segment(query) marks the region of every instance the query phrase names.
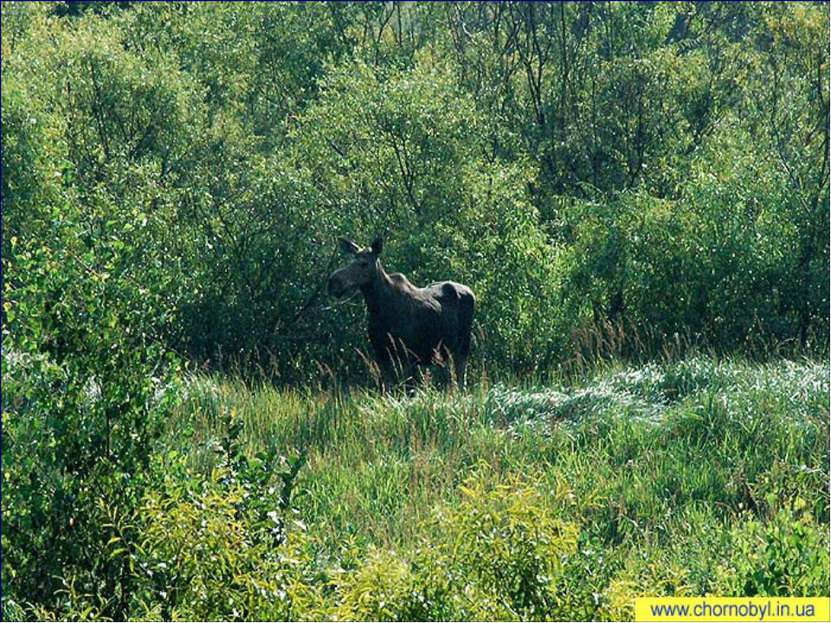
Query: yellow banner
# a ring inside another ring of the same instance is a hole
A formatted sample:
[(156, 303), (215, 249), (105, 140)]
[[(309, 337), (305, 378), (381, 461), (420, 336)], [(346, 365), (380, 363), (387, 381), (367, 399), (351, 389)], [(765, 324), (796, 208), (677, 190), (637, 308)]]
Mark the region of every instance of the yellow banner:
[(828, 597), (807, 598), (789, 597), (757, 597), (737, 598), (709, 596), (676, 598), (672, 597), (655, 598), (651, 597), (635, 598), (635, 622), (662, 622), (713, 621), (752, 622), (829, 622), (830, 601)]

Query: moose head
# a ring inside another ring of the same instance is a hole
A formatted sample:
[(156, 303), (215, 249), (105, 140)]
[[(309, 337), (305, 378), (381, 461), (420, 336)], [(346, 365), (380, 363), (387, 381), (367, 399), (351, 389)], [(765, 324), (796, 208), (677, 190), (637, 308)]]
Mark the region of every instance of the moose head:
[(362, 248), (352, 241), (343, 238), (339, 239), (339, 247), (341, 252), (351, 257), (351, 261), (346, 265), (333, 272), (329, 279), (327, 287), (329, 294), (336, 298), (341, 298), (347, 293), (354, 289), (370, 284), (377, 276), (379, 268), (378, 260), (383, 248), (383, 240), (378, 236), (370, 247)]

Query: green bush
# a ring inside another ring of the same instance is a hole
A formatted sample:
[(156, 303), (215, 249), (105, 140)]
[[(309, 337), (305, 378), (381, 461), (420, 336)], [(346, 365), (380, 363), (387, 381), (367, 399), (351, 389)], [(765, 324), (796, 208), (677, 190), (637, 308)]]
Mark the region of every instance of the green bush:
[(375, 550), (368, 553), (357, 569), (337, 575), (333, 578), (337, 582), (338, 602), (334, 617), (339, 620), (388, 620), (395, 621), (442, 619), (445, 595), (435, 596), (427, 594), (421, 587), (410, 563), (395, 553)]
[(78, 594), (98, 596), (90, 605), (101, 616), (118, 617), (124, 613), (124, 592), (128, 580), (125, 565), (109, 556), (107, 543), (112, 512), (128, 512), (136, 506), (147, 482), (145, 477), (150, 447), (159, 433), (161, 419), (168, 413), (177, 396), (176, 385), (166, 376), (151, 378), (143, 362), (126, 358), (119, 361), (117, 387), (104, 364), (92, 373), (81, 373), (83, 363), (71, 360), (60, 365), (43, 355), (4, 349), (3, 435), (4, 471), (3, 520), (3, 568), (4, 606), (29, 608), (33, 604), (68, 617), (79, 613), (72, 601)]
[[(188, 619), (272, 620), (297, 619), (313, 612), (319, 597), (307, 578), (318, 573), (311, 566), (312, 561), (305, 549), (306, 540), (302, 523), (291, 519), (291, 513), (286, 513), (275, 487), (250, 480), (250, 474), (227, 466), (217, 467), (207, 479), (182, 468), (180, 458), (172, 454), (158, 466), (165, 474), (158, 486), (148, 493), (136, 510), (134, 538), (123, 543), (129, 566), (136, 575), (130, 596), (130, 616), (139, 618)], [(118, 552), (123, 542), (113, 540), (114, 552)]]
[[(568, 489), (554, 490), (548, 498), (534, 485), (515, 480), (493, 485), (481, 480), (469, 479), (461, 488), (462, 497), (459, 503), (438, 513), (439, 529), (445, 534), (446, 560), (450, 570), (443, 577), (459, 596), (461, 609), (468, 617), (489, 619), (500, 618), (546, 618), (557, 614), (561, 576), (564, 563), (576, 550), (578, 528), (575, 524), (557, 519), (555, 509), (568, 501)], [(468, 583), (474, 588), (471, 594), (465, 589)], [(437, 569), (432, 572), (440, 577), (444, 574)]]
[(641, 542), (610, 580), (604, 592), (596, 618), (618, 619), (630, 617), (634, 614), (634, 598), (638, 596), (687, 596), (708, 594), (726, 596), (819, 596), (827, 592), (828, 574), (828, 538), (823, 526), (805, 512), (804, 507), (798, 511), (793, 508), (781, 511), (766, 521), (760, 521), (747, 512), (740, 512), (728, 525), (715, 521), (698, 511), (689, 512), (684, 522), (679, 522), (664, 542)]
[(829, 579), (828, 538), (827, 530), (818, 523), (806, 509), (806, 501), (797, 497), (793, 503), (793, 507), (780, 510), (765, 524), (752, 519), (740, 523), (733, 530), (733, 551), (728, 568), (723, 571), (731, 583), (731, 593), (739, 595), (783, 596), (818, 596), (827, 592)]
[(560, 615), (563, 565), (575, 551), (578, 530), (576, 525), (556, 519), (556, 505), (566, 499), (567, 490), (556, 491), (550, 498), (543, 495), (537, 485), (516, 479), (494, 485), (480, 476), (470, 478), (460, 487), (461, 499), (458, 504), (436, 508), (425, 536), (416, 546), (409, 561), (388, 552), (373, 552), (354, 573), (346, 573), (338, 583), (337, 618), (409, 620), (462, 619), (510, 619), (545, 618)]
[[(333, 241), (342, 234), (365, 240), (385, 233), (387, 267), (405, 272), (417, 285), (448, 277), (472, 285), (478, 299), (475, 358), (489, 369), (542, 370), (586, 359), (585, 343), (615, 330), (614, 342), (592, 347), (635, 357), (653, 353), (681, 338), (727, 350), (789, 340), (822, 350), (827, 342), (827, 166), (823, 164), (825, 103), (815, 94), (824, 59), (812, 47), (827, 30), (822, 7), (656, 5), (594, 12), (583, 7), (458, 9), (433, 5), (329, 7), (143, 6), (70, 11), (12, 3), (5, 8), (7, 37), (3, 58), (5, 258), (12, 236), (26, 245), (65, 225), (83, 242), (74, 249), (94, 269), (112, 260), (170, 316), (157, 333), (166, 346), (219, 367), (242, 361), (284, 383), (318, 377), (318, 363), (344, 380), (367, 378), (357, 348), (366, 349), (360, 307), (326, 305), (324, 283), (337, 261)], [(536, 45), (559, 35), (564, 45)]]

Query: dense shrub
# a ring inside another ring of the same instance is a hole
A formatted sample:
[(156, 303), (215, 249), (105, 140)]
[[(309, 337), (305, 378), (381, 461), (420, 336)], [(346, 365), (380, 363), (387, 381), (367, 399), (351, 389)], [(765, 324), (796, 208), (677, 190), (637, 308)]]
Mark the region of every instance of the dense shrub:
[[(52, 471), (49, 487), (25, 479), (35, 457), (45, 466), (46, 451), (38, 443), (51, 421), (28, 405), (19, 378), (37, 368), (27, 357), (12, 354), (6, 364), (14, 390), (4, 407), (13, 463), (4, 490), (5, 611), (21, 617), (433, 620), (433, 619), (623, 619), (632, 615), (633, 596), (666, 595), (820, 594), (827, 585), (827, 365), (782, 363), (760, 366), (701, 358), (639, 369), (613, 369), (578, 387), (563, 385), (554, 390), (507, 390), (503, 385), (457, 397), (426, 390), (410, 400), (356, 393), (350, 397), (315, 395), (200, 377), (184, 389), (188, 399), (165, 413), (171, 418), (138, 482), (122, 477), (113, 484), (99, 473), (83, 483), (102, 489), (107, 499), (83, 497), (87, 515), (73, 520), (68, 541), (54, 540), (68, 510), (65, 494), (56, 493), (67, 482)], [(41, 541), (28, 549), (20, 531), (36, 523), (42, 531), (54, 522), (53, 540), (64, 554), (54, 597), (42, 596), (30, 607), (19, 591), (35, 590), (19, 572), (31, 572)], [(51, 386), (63, 382), (59, 369), (41, 364), (37, 378)], [(82, 412), (95, 392), (63, 394)], [(20, 448), (35, 448), (36, 456), (22, 456)], [(86, 570), (74, 556), (82, 556), (92, 567)]]
[[(219, 465), (206, 480), (201, 474), (188, 473), (180, 457), (171, 454), (158, 467), (165, 472), (157, 486), (150, 490), (136, 510), (134, 531), (125, 542), (113, 541), (114, 546), (125, 546), (124, 551), (112, 550), (126, 558), (135, 575), (130, 596), (131, 615), (143, 618), (184, 619), (285, 620), (308, 616), (319, 599), (309, 581), (317, 572), (312, 566), (313, 560), (304, 549), (305, 538), (302, 523), (293, 521), (280, 499), (278, 487), (252, 476), (253, 465), (246, 461), (235, 466)], [(271, 477), (273, 465), (267, 463), (257, 471)]]
[[(765, 335), (781, 340), (800, 335), (811, 327), (820, 334), (826, 332), (827, 283), (787, 280), (787, 273), (796, 279), (798, 258), (792, 251), (800, 246), (800, 227), (786, 173), (761, 167), (763, 155), (755, 152), (749, 139), (733, 133), (728, 139), (718, 134), (706, 147), (708, 153), (696, 160), (690, 178), (680, 185), (680, 198), (672, 200), (657, 199), (642, 192), (623, 194), (607, 205), (586, 204), (581, 212), (575, 212), (575, 244), (569, 251), (567, 289), (575, 294), (567, 300), (576, 315), (593, 320), (609, 318), (625, 322), (630, 329), (647, 328), (651, 335), (668, 336), (679, 333), (700, 339), (718, 348), (748, 345)], [(797, 296), (795, 288), (809, 287)]]
[(344, 573), (338, 584), (337, 618), (406, 620), (469, 619), (493, 620), (557, 617), (564, 563), (575, 550), (578, 526), (556, 519), (556, 504), (564, 502), (566, 491), (560, 491), (550, 499), (543, 496), (536, 485), (516, 479), (495, 485), (480, 476), (470, 478), (460, 488), (462, 498), (459, 504), (436, 509), (427, 538), (418, 543), (409, 562), (390, 552), (373, 552), (365, 563), (353, 573)]
[(732, 567), (725, 572), (733, 576), (734, 582), (728, 591), (738, 595), (791, 596), (809, 596), (822, 594), (829, 582), (828, 565), (825, 553), (826, 537), (809, 512), (805, 512), (805, 500), (796, 497), (793, 508), (781, 509), (765, 525), (751, 519), (734, 529), (734, 553), (731, 561)]
[[(125, 611), (126, 567), (107, 553), (108, 525), (114, 513), (130, 513), (142, 495), (152, 447), (161, 430), (161, 422), (177, 399), (179, 359), (162, 337), (176, 314), (171, 295), (177, 286), (167, 268), (157, 210), (145, 204), (140, 181), (151, 177), (144, 149), (178, 131), (164, 125), (140, 138), (138, 127), (123, 128), (136, 142), (101, 151), (95, 144), (94, 117), (99, 115), (99, 141), (126, 119), (154, 127), (152, 107), (168, 102), (162, 80), (153, 81), (114, 43), (106, 24), (89, 24), (73, 37), (63, 32), (43, 50), (39, 63), (56, 81), (3, 82), (3, 111), (13, 122), (4, 127), (4, 181), (4, 222), (10, 226), (3, 243), (4, 306), (3, 311), (3, 436), (4, 474), (9, 484), (3, 494), (4, 602), (21, 606), (31, 603), (56, 612), (71, 612), (77, 595), (101, 595), (91, 606), (101, 616), (117, 616)], [(60, 73), (80, 66), (88, 72), (75, 84), (75, 99), (66, 97)], [(22, 54), (53, 22), (48, 18), (30, 23), (32, 38), (19, 40), (15, 51)], [(51, 108), (68, 98), (79, 126)], [(97, 90), (98, 70), (106, 76), (107, 94)], [(117, 162), (131, 162), (131, 171), (118, 170)], [(165, 107), (165, 117), (173, 123), (179, 118)], [(92, 41), (102, 50), (92, 54)], [(36, 186), (26, 186), (27, 173)]]
[(173, 315), (158, 332), (167, 346), (220, 367), (233, 359), (268, 365), (273, 376), (287, 382), (317, 375), (311, 358), (347, 379), (367, 376), (356, 348), (366, 348), (359, 308), (327, 306), (324, 281), (337, 262), (333, 241), (342, 234), (364, 241), (385, 233), (387, 267), (407, 273), (417, 285), (448, 277), (469, 283), (479, 296), (476, 359), (515, 370), (543, 369), (572, 360), (582, 341), (610, 324), (622, 327), (623, 343), (599, 348), (628, 354), (657, 351), (677, 334), (721, 349), (748, 348), (763, 340), (796, 340), (823, 348), (827, 341), (827, 140), (826, 51), (813, 48), (828, 30), (823, 7), (703, 5), (610, 6), (596, 11), (584, 6), (456, 7), (418, 5), (320, 7), (128, 5), (80, 11), (4, 4), (4, 213), (9, 239), (35, 240), (58, 221), (73, 226), (97, 265), (102, 238), (125, 246), (118, 263)]
[[(93, 365), (88, 361), (66, 360), (60, 365), (46, 356), (4, 348), (3, 429), (4, 478), (3, 499), (3, 567), (4, 605), (23, 607), (32, 604), (58, 612), (79, 614), (72, 602), (76, 593), (101, 596), (89, 605), (102, 616), (117, 616), (124, 611), (126, 569), (121, 561), (109, 557), (107, 525), (112, 521), (112, 513), (128, 513), (137, 505), (144, 489), (151, 447), (161, 428), (161, 418), (167, 414), (178, 393), (166, 373), (153, 377), (143, 361), (130, 357)], [(123, 354), (135, 353), (125, 348)]]
[[(691, 526), (673, 531), (672, 541), (661, 547), (656, 544), (644, 543), (639, 546), (640, 555), (629, 559), (608, 583), (598, 615), (603, 619), (625, 619), (634, 616), (634, 596), (687, 596), (709, 594), (724, 596), (814, 596), (826, 593), (828, 580), (827, 535), (809, 514), (792, 507), (777, 513), (767, 522), (759, 521), (746, 512), (740, 513), (730, 525), (722, 525), (698, 512), (689, 513), (688, 519), (696, 525), (700, 535), (694, 537), (689, 533)], [(708, 535), (700, 534), (705, 525)]]

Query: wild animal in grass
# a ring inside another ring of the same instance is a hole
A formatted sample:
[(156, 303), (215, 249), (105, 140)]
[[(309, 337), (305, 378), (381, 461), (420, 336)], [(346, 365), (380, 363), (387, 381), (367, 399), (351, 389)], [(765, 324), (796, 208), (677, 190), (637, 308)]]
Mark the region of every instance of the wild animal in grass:
[(353, 242), (345, 239), (339, 241), (341, 251), (352, 258), (349, 264), (333, 272), (328, 281), (328, 293), (339, 300), (357, 287), (362, 292), (367, 306), (369, 336), (375, 360), (380, 370), (385, 390), (399, 381), (412, 380), (418, 367), (439, 363), (444, 363), (452, 381), (464, 388), (466, 363), (469, 353), (475, 298), (471, 289), (464, 285), (450, 281), (437, 282), (422, 288), (414, 286), (403, 274), (386, 272), (379, 259), (384, 243), (379, 237), (368, 248), (362, 248)]

